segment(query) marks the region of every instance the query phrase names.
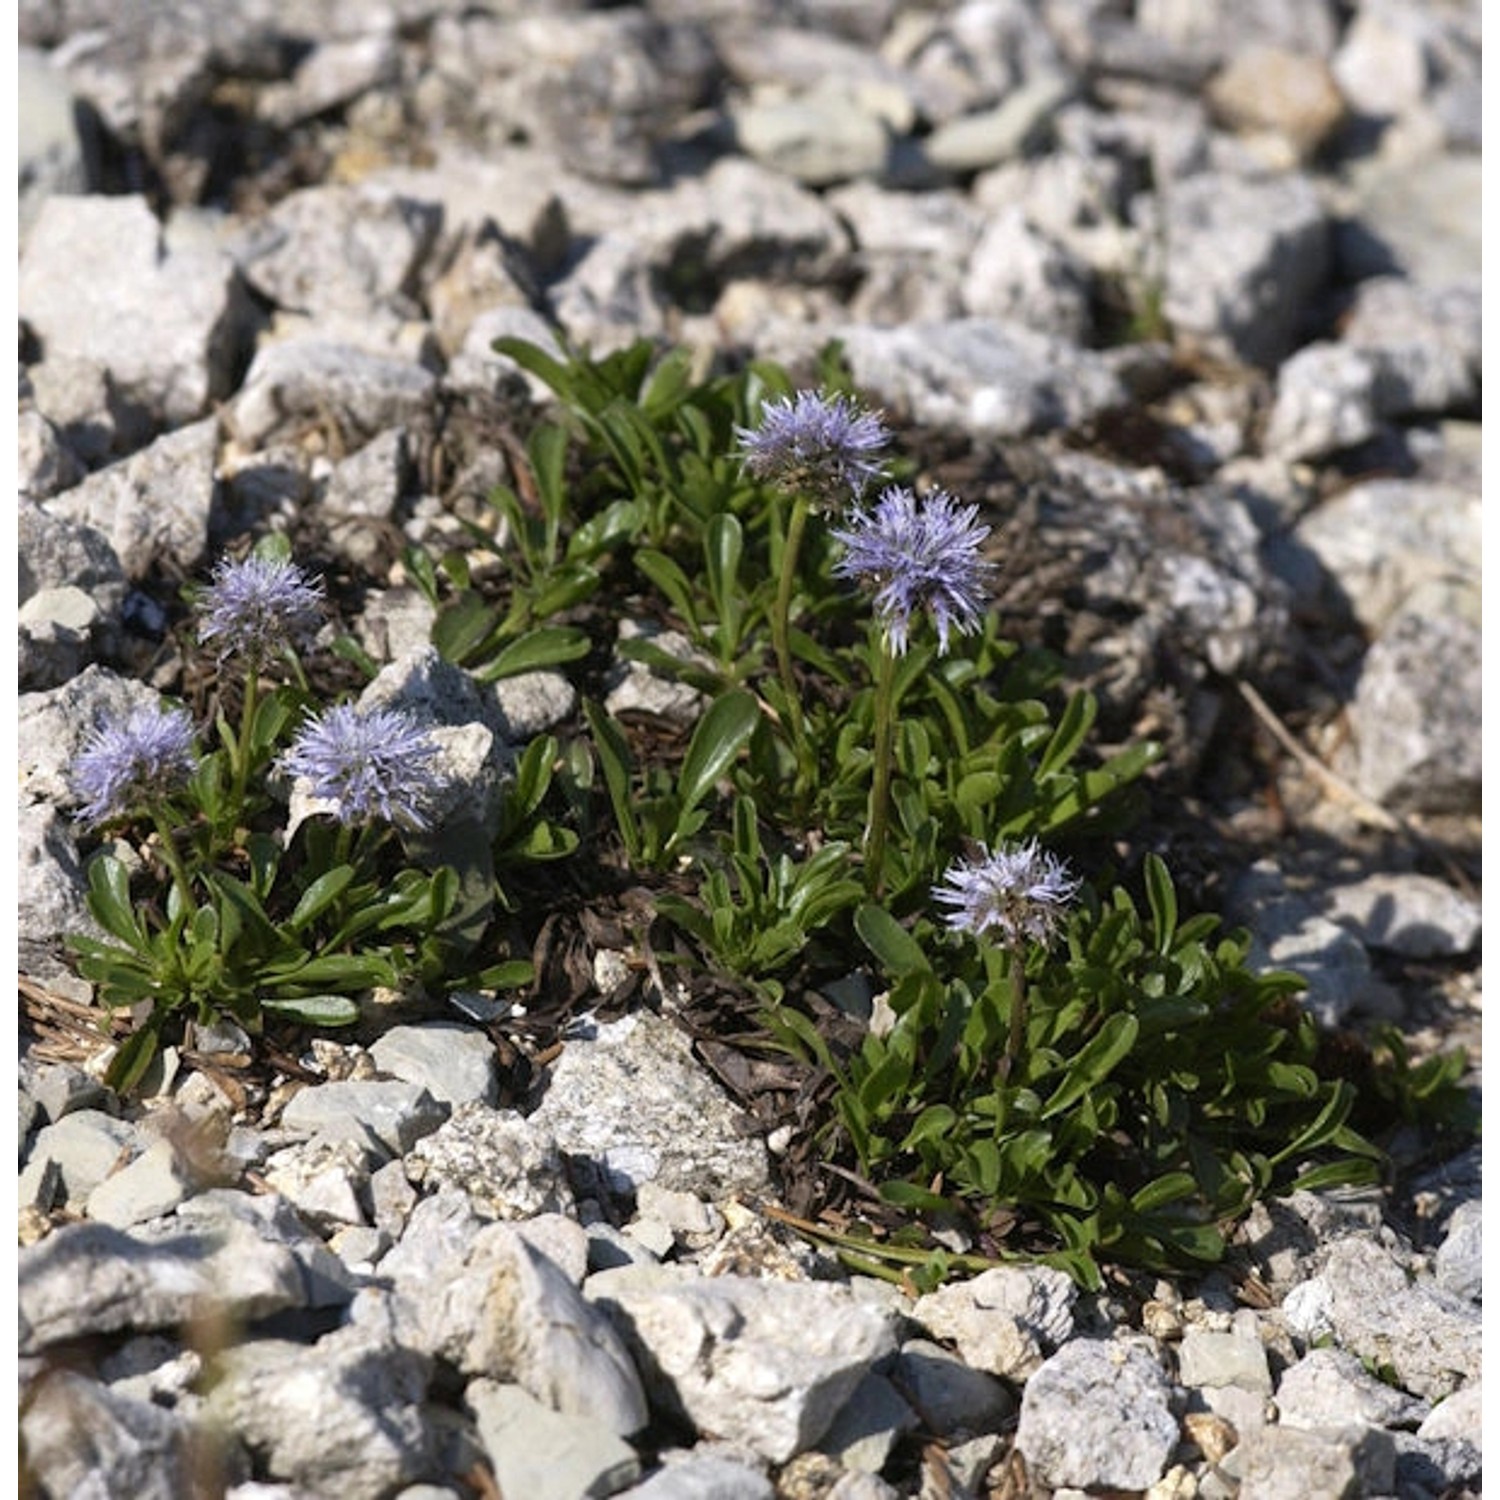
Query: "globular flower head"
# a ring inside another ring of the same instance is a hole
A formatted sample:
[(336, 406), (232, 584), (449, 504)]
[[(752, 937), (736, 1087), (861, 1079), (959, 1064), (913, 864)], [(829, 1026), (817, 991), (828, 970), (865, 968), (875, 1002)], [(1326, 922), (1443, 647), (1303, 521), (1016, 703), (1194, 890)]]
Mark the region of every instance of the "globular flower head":
[(792, 397), (768, 400), (762, 407), (757, 427), (735, 429), (751, 473), (821, 504), (860, 494), (868, 483), (883, 471), (878, 456), (890, 437), (879, 415), (865, 411), (843, 395), (826, 396), (805, 390)]
[(200, 620), (200, 640), (218, 640), (220, 658), (237, 654), (257, 662), (315, 630), (322, 616), (323, 598), (319, 585), (292, 562), (251, 555), (239, 561), (222, 559), (197, 604)]
[(95, 826), (137, 810), (170, 794), (184, 783), (196, 767), (193, 723), (186, 710), (153, 705), (132, 710), (128, 715), (103, 722), (92, 732), (78, 753), (71, 770), (73, 788), (85, 801), (77, 816), (85, 825)]
[(994, 932), (1000, 942), (1012, 948), (1028, 940), (1050, 945), (1080, 884), (1063, 861), (1032, 841), (1001, 846), (977, 860), (956, 862), (945, 872), (944, 883), (932, 889), (934, 899), (954, 909), (944, 915), (951, 929), (979, 936)]
[(868, 580), (875, 587), (874, 604), (885, 628), (887, 642), (894, 655), (903, 655), (908, 647), (912, 614), (923, 608), (932, 616), (943, 653), (948, 649), (950, 633), (971, 633), (979, 628), (984, 615), (987, 578), (995, 566), (981, 556), (980, 547), (990, 530), (977, 522), (978, 506), (962, 504), (944, 491), (935, 490), (920, 502), (911, 490), (894, 486), (886, 488), (873, 512), (857, 511), (848, 527), (830, 532), (846, 549), (834, 566), (835, 575)]
[(334, 707), (305, 723), (279, 761), (281, 769), (293, 776), (307, 778), (313, 797), (331, 804), (333, 815), (344, 825), (362, 825), (382, 820), (411, 830), (427, 827), (429, 803), (444, 783), (434, 764), (438, 749), (427, 730), (410, 715), (399, 710), (380, 708), (362, 710), (347, 704)]

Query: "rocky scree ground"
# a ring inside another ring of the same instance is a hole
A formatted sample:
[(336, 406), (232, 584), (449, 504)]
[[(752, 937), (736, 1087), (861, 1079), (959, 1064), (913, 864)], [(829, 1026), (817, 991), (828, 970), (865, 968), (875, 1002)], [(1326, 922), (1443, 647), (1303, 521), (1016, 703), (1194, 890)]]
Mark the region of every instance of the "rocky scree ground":
[[(864, 4), (444, 5), (141, 4), (127, 11), (70, 2), (21, 5), (20, 508), (21, 1430), (36, 1494), (812, 1496), (1134, 1494), (1165, 1498), (1478, 1494), (1481, 1480), (1479, 1155), (1411, 1132), (1390, 1142), (1401, 1172), (1384, 1193), (1300, 1195), (1255, 1210), (1228, 1269), (1199, 1279), (1120, 1276), (1089, 1297), (1043, 1267), (1005, 1267), (916, 1300), (840, 1269), (758, 1210), (814, 1207), (830, 1189), (800, 1142), (795, 1078), (754, 1076), (723, 1041), (744, 1014), (659, 988), (649, 966), (649, 893), (552, 890), (530, 935), (539, 977), (522, 1015), (488, 996), (348, 1042), (274, 1031), (255, 1052), (203, 1033), (141, 1106), (99, 1085), (107, 1026), (61, 958), (61, 936), (83, 922), (81, 852), (65, 770), (97, 713), (165, 692), (206, 707), (217, 688), (193, 651), (179, 587), (255, 536), (283, 530), (400, 701), (431, 692), (430, 613), (398, 562), (407, 541), (440, 550), (503, 478), (545, 392), (491, 347), (501, 334), (613, 349), (645, 336), (731, 362), (767, 356), (802, 372), (837, 337), (858, 388), (894, 422), (918, 476), (980, 504), (996, 532), (1003, 631), (1060, 652), (1114, 740), (1150, 733), (1168, 748), (1135, 840), (1165, 855), (1191, 903), (1247, 924), (1266, 960), (1304, 974), (1309, 1007), (1358, 1062), (1372, 1023), (1394, 1022), (1418, 1057), (1458, 1044), (1478, 1070), (1479, 7), (1474, 4)], [(511, 747), (570, 721), (613, 665), (610, 634), (582, 670), (510, 680), (471, 714)], [(615, 712), (679, 737), (667, 684), (617, 666)], [(319, 682), (329, 695), (365, 687), (350, 665)]]

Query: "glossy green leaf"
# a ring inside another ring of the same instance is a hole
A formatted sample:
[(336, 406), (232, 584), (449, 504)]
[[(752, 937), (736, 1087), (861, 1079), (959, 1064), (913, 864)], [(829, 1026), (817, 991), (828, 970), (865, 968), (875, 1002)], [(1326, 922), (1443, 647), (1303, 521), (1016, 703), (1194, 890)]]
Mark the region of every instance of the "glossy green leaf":
[(327, 871), (312, 882), (298, 902), (287, 924), (293, 931), (300, 932), (334, 903), (353, 881), (356, 873), (352, 866), (342, 865)]
[(760, 710), (753, 693), (736, 688), (720, 696), (703, 715), (696, 728), (678, 780), (678, 793), (684, 814), (696, 807), (750, 739), (760, 718)]
[(576, 661), (588, 655), (592, 645), (586, 633), (574, 627), (544, 626), (530, 631), (506, 645), (496, 656), (473, 673), (477, 681), (491, 682)]
[(1075, 1103), (1087, 1092), (1099, 1086), (1132, 1049), (1138, 1036), (1139, 1026), (1133, 1014), (1115, 1014), (1105, 1019), (1097, 1032), (1069, 1063), (1066, 1076), (1044, 1106), (1042, 1118), (1052, 1118)]
[(884, 908), (867, 902), (856, 913), (854, 921), (855, 928), (862, 941), (892, 977), (931, 972), (931, 966), (920, 945)]
[(359, 1005), (347, 995), (319, 994), (293, 998), (262, 998), (261, 1005), (263, 1010), (279, 1017), (305, 1024), (327, 1026), (343, 1026), (355, 1024), (361, 1015)]

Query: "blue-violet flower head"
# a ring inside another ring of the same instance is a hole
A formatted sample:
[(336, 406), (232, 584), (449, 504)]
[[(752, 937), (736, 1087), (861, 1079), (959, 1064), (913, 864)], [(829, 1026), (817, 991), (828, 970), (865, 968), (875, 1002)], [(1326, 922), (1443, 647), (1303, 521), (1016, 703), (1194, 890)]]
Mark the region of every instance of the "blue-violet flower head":
[(364, 825), (378, 820), (419, 831), (427, 826), (429, 804), (444, 783), (434, 764), (439, 750), (427, 730), (412, 716), (400, 710), (380, 708), (362, 710), (349, 704), (336, 706), (304, 724), (278, 763), (291, 776), (307, 778), (313, 797), (328, 803), (335, 818), (345, 825)]
[(196, 767), (193, 723), (186, 710), (153, 705), (134, 709), (129, 714), (101, 723), (85, 741), (71, 768), (72, 785), (85, 802), (76, 816), (86, 825), (95, 826), (137, 810), (170, 794), (191, 776)]
[(977, 522), (978, 506), (964, 505), (944, 491), (934, 490), (920, 502), (910, 489), (892, 486), (885, 489), (873, 511), (856, 510), (848, 528), (833, 528), (830, 534), (846, 548), (832, 570), (836, 575), (868, 580), (875, 587), (874, 604), (885, 628), (888, 646), (894, 655), (904, 655), (909, 642), (911, 618), (918, 609), (927, 609), (938, 631), (941, 652), (947, 653), (951, 633), (970, 633), (980, 628), (985, 610), (987, 578), (995, 566), (981, 556), (980, 548), (990, 529)]
[(322, 618), (323, 598), (320, 587), (293, 562), (251, 555), (241, 560), (221, 560), (214, 570), (213, 579), (198, 601), (201, 640), (218, 640), (220, 658), (240, 654), (256, 662), (314, 632)]
[(944, 883), (932, 889), (934, 899), (954, 909), (944, 915), (951, 929), (979, 936), (993, 932), (1006, 945), (1014, 947), (1027, 940), (1050, 945), (1080, 885), (1065, 863), (1032, 841), (1000, 846), (977, 860), (956, 862), (945, 872)]
[(879, 456), (890, 436), (879, 414), (866, 411), (841, 393), (828, 397), (805, 390), (794, 397), (774, 398), (763, 404), (756, 428), (736, 428), (746, 465), (753, 475), (822, 504), (859, 494), (883, 471)]

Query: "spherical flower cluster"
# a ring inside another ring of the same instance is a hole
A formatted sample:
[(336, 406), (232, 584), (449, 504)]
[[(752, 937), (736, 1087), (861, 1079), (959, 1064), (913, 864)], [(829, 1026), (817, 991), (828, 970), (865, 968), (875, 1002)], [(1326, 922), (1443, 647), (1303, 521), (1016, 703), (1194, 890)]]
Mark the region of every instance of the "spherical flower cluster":
[(977, 860), (956, 862), (945, 872), (945, 883), (932, 889), (934, 899), (954, 909), (945, 916), (951, 929), (981, 936), (993, 931), (1004, 945), (1014, 947), (1027, 940), (1050, 945), (1080, 885), (1063, 861), (1031, 842), (1001, 846)]
[(186, 710), (153, 705), (135, 709), (126, 716), (105, 722), (93, 731), (78, 753), (71, 770), (72, 787), (85, 802), (77, 816), (85, 825), (94, 826), (138, 810), (180, 788), (196, 768), (193, 724)]
[(874, 602), (893, 655), (904, 655), (909, 642), (911, 618), (920, 608), (932, 615), (943, 653), (947, 651), (951, 632), (969, 633), (980, 628), (985, 610), (987, 578), (995, 566), (979, 554), (990, 528), (977, 523), (978, 506), (963, 505), (945, 491), (935, 490), (920, 502), (910, 489), (887, 487), (873, 511), (856, 511), (848, 528), (833, 528), (831, 534), (846, 550), (834, 566), (835, 575), (867, 580), (875, 586)]
[(257, 662), (285, 646), (293, 644), (316, 629), (322, 617), (323, 598), (319, 585), (292, 562), (251, 555), (240, 561), (221, 560), (197, 604), (200, 620), (200, 640), (218, 640), (220, 659), (238, 654)]
[(348, 704), (334, 707), (305, 723), (278, 762), (283, 772), (308, 780), (313, 797), (328, 803), (335, 818), (345, 825), (365, 825), (379, 820), (417, 831), (427, 826), (429, 805), (444, 783), (434, 764), (438, 749), (427, 730), (410, 715), (399, 710), (379, 708), (363, 710)]
[(857, 495), (883, 471), (878, 456), (890, 437), (880, 416), (864, 410), (843, 395), (827, 397), (806, 390), (793, 397), (773, 399), (763, 404), (757, 428), (736, 428), (746, 465), (753, 474), (822, 505)]

